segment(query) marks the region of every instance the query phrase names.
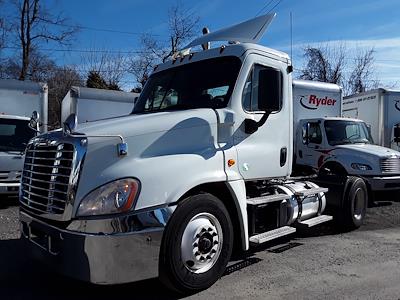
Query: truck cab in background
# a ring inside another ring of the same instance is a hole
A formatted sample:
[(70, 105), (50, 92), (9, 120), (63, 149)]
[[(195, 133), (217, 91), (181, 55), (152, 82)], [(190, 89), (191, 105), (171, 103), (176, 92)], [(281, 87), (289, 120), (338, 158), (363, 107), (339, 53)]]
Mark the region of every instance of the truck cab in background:
[(19, 189), (23, 166), (24, 158), (24, 150), (30, 139), (38, 133), (29, 126), (30, 117), (34, 111), (38, 111), (40, 115), (39, 125), (36, 129), (42, 133), (47, 131), (47, 100), (47, 85), (33, 82), (13, 80), (0, 80), (0, 194), (17, 195)]
[(13, 195), (17, 194), (19, 189), (24, 158), (23, 155), (25, 149), (30, 139), (36, 135), (36, 132), (29, 127), (29, 123), (30, 119), (25, 117), (21, 117), (4, 115), (0, 115), (0, 195), (4, 194)]
[(365, 181), (371, 200), (375, 191), (400, 190), (400, 153), (392, 149), (380, 146), (374, 144), (370, 129), (364, 121), (340, 116), (342, 111), (342, 101), (341, 88), (334, 84), (294, 80), (293, 86), (294, 94), (293, 100), (294, 118), (294, 127), (296, 131), (295, 143), (294, 166), (295, 173), (324, 175), (329, 174), (344, 176), (356, 176), (361, 178)]

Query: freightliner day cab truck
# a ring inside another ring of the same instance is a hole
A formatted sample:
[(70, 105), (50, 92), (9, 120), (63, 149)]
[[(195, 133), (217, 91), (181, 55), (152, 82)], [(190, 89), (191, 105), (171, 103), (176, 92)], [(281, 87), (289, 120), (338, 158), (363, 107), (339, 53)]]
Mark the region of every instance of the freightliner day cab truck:
[(0, 194), (18, 195), (23, 165), (23, 152), (30, 139), (36, 135), (35, 131), (31, 129), (28, 125), (33, 111), (38, 111), (41, 113), (40, 124), (40, 129), (43, 133), (47, 128), (47, 85), (31, 82), (25, 82), (14, 80), (0, 80)]
[(394, 149), (398, 151), (400, 150), (400, 91), (381, 88), (362, 93), (356, 94), (350, 96), (344, 97), (342, 107), (344, 116), (364, 120), (371, 128), (371, 134), (375, 143), (382, 146)]
[(82, 87), (78, 87), (72, 86), (62, 101), (61, 118), (62, 123), (67, 119), (69, 115), (73, 113), (77, 115), (78, 124), (79, 123), (89, 122), (102, 119), (128, 115), (133, 109), (135, 100), (139, 95), (139, 93), (125, 92)]
[[(208, 50), (197, 52), (183, 51), (172, 60), (158, 66), (150, 77), (131, 114), (127, 116), (76, 125), (76, 116), (72, 115), (65, 121), (63, 129), (36, 137), (28, 144), (20, 194), (20, 215), (22, 238), (27, 244), (26, 251), (67, 275), (97, 284), (114, 284), (135, 281), (158, 276), (168, 287), (184, 293), (195, 292), (211, 286), (223, 273), (233, 251), (246, 251), (251, 247), (295, 232), (299, 228), (306, 228), (331, 220), (331, 216), (322, 214), (328, 202), (339, 201), (344, 224), (351, 228), (359, 226), (358, 220), (364, 217), (367, 197), (364, 180), (350, 176), (327, 197), (326, 189), (309, 180), (291, 178), (294, 143), (291, 61), (286, 54), (256, 44), (275, 15), (265, 15), (231, 27), (205, 35), (193, 41), (185, 49), (201, 45)], [(217, 48), (207, 49), (210, 41), (234, 41)]]

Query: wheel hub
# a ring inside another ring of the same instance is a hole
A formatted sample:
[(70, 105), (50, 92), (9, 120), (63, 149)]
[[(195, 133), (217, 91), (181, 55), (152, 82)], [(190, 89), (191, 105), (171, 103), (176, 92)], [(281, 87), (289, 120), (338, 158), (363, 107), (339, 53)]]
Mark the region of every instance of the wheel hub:
[(187, 225), (182, 236), (181, 249), (181, 254), (182, 260), (187, 269), (195, 273), (203, 273), (209, 270), (215, 263), (218, 259), (221, 251), (223, 237), (221, 225), (216, 217), (208, 213), (201, 213), (192, 218)]

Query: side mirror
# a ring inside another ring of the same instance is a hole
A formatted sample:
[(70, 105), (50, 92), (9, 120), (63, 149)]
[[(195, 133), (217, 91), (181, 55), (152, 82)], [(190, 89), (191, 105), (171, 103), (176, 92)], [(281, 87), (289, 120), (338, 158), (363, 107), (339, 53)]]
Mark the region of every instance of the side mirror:
[(259, 71), (258, 104), (259, 110), (264, 111), (270, 113), (275, 111), (279, 111), (281, 107), (282, 80), (282, 76), (280, 71), (275, 69), (269, 68), (264, 69)]
[(32, 115), (29, 122), (29, 127), (33, 130), (37, 132), (39, 132), (39, 122), (40, 116), (38, 112), (37, 111), (33, 111)]
[(266, 68), (258, 71), (258, 111), (265, 111), (263, 117), (257, 122), (251, 119), (245, 119), (244, 123), (245, 127), (245, 131), (247, 134), (251, 134), (257, 131), (266, 121), (271, 113), (277, 111), (281, 110), (282, 88), (282, 76), (280, 71), (272, 68)]
[(309, 133), (310, 123), (304, 123), (303, 126), (302, 132), (303, 140), (303, 144), (308, 145), (310, 141)]
[(69, 115), (63, 124), (63, 130), (64, 134), (68, 135), (72, 134), (75, 130), (77, 126), (77, 115), (73, 113)]

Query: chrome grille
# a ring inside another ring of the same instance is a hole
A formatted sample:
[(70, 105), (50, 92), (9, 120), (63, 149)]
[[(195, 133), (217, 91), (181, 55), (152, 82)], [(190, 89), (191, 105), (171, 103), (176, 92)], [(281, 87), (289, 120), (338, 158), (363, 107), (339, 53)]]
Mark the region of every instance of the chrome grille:
[(389, 173), (396, 174), (400, 174), (400, 158), (396, 157), (392, 157), (390, 158), (382, 159), (381, 162), (381, 169), (382, 173)]
[(64, 213), (68, 197), (69, 182), (73, 166), (74, 146), (71, 144), (63, 143), (55, 145), (48, 145), (45, 143), (33, 143), (28, 146), (26, 151), (25, 160), (21, 185), (21, 192), (20, 199), (21, 203), (36, 213), (42, 213), (60, 215)]

